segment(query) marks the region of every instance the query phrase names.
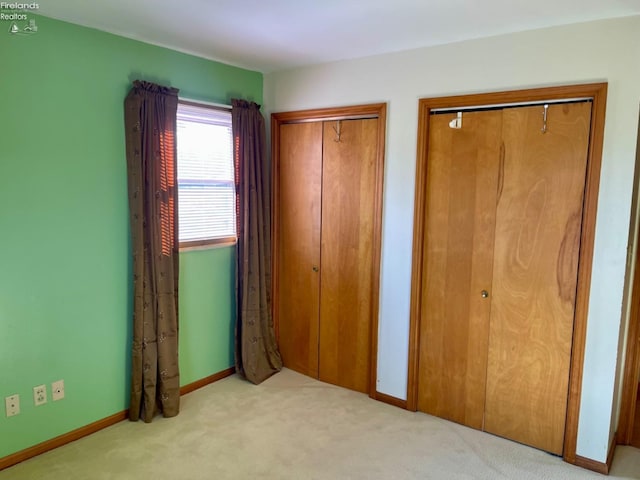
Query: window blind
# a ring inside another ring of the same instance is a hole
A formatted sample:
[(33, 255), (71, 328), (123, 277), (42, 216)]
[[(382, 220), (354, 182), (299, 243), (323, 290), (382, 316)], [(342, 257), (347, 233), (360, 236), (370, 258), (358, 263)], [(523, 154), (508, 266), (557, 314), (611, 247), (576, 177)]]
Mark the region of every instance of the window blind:
[(230, 111), (179, 103), (177, 117), (179, 238), (180, 242), (198, 242), (236, 236), (235, 197), (233, 151)]

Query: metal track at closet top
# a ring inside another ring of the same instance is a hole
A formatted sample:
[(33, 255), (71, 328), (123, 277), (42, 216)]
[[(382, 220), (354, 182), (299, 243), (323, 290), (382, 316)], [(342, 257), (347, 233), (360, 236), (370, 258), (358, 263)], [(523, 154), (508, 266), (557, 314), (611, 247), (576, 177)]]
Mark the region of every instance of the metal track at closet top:
[(526, 102), (519, 102), (498, 104), (458, 107), (433, 108), (428, 112), (432, 115), (445, 114), (451, 113), (481, 111), (492, 110), (530, 106), (574, 103), (587, 102), (592, 102), (594, 98), (588, 97), (583, 97), (579, 98), (572, 98), (564, 99), (546, 100)]

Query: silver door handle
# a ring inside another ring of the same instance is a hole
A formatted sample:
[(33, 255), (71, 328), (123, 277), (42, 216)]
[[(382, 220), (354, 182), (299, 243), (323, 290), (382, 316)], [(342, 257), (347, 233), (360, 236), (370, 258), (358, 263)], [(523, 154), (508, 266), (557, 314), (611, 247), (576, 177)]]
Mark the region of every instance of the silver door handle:
[(482, 290), (481, 293), (481, 297), (484, 298), (488, 298), (489, 296), (489, 292), (485, 290)]

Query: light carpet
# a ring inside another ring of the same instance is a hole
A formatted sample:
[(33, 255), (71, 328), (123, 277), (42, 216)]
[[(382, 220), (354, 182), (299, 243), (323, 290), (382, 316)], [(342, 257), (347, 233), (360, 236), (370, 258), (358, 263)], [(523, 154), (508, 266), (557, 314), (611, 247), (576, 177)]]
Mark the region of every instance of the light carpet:
[[(173, 419), (156, 418), (152, 424), (122, 422), (90, 436), (0, 472), (0, 480), (149, 479), (354, 479), (518, 479), (601, 479), (605, 477), (565, 463), (559, 458), (531, 448), (424, 414), (410, 412), (370, 399), (365, 395), (323, 383), (285, 369), (259, 386), (252, 385), (234, 375), (182, 397), (181, 414)], [(640, 450), (630, 447), (618, 447), (610, 479), (640, 479)]]

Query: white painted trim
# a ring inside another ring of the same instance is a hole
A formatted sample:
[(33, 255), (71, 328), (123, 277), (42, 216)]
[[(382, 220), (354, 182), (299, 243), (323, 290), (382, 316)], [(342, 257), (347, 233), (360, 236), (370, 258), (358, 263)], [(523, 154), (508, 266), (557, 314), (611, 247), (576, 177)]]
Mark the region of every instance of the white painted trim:
[(233, 109), (231, 105), (216, 103), (199, 100), (187, 98), (185, 97), (179, 97), (179, 101), (187, 102), (196, 104), (200, 104), (200, 105), (213, 107), (221, 109), (229, 110)]

